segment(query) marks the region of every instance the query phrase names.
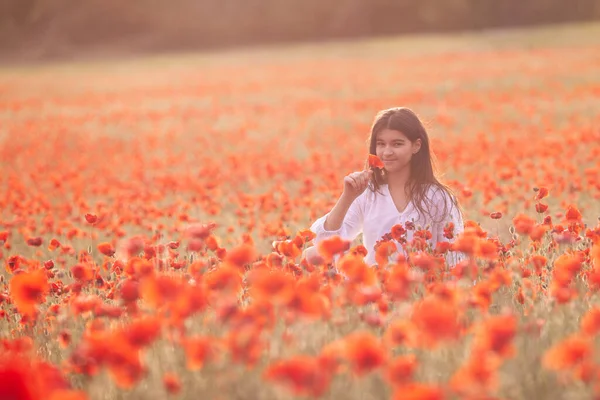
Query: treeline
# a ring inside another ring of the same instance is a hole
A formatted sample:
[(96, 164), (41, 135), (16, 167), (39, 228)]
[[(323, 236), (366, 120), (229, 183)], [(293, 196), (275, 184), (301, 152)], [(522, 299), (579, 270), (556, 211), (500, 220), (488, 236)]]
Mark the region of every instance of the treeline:
[(0, 0), (0, 57), (50, 58), (97, 52), (124, 51), (140, 52), (190, 49), (291, 41), (360, 37), (375, 35), (462, 30), (593, 20), (600, 19), (600, 0), (312, 0), (29, 0)]

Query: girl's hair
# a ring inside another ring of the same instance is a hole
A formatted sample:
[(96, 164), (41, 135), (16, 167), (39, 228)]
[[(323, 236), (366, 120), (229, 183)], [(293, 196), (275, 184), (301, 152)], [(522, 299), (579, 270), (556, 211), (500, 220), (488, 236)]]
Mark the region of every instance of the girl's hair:
[[(376, 155), (377, 135), (385, 128), (402, 132), (411, 142), (421, 139), (420, 151), (413, 155), (410, 162), (411, 166), (411, 171), (407, 186), (410, 200), (414, 205), (421, 216), (427, 215), (432, 222), (440, 223), (449, 215), (452, 205), (460, 211), (457, 201), (450, 188), (440, 182), (436, 177), (434, 171), (434, 157), (430, 149), (428, 134), (418, 116), (411, 110), (405, 107), (395, 107), (378, 112), (373, 123), (368, 141), (370, 154)], [(437, 212), (439, 218), (435, 218), (432, 213), (433, 200), (426, 195), (431, 188), (438, 190), (444, 199), (444, 209)], [(371, 181), (370, 189), (374, 192), (380, 192), (381, 185), (387, 183), (387, 178), (383, 169), (375, 168)], [(369, 168), (367, 160), (365, 168)], [(449, 199), (452, 204), (447, 204)]]

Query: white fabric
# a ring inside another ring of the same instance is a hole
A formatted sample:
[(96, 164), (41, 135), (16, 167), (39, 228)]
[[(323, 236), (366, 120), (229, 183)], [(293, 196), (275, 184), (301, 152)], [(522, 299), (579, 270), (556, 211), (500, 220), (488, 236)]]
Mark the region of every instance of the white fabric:
[[(368, 251), (365, 261), (368, 265), (376, 265), (374, 246), (384, 234), (389, 233), (394, 225), (401, 224), (405, 227), (407, 222), (412, 221), (417, 228), (428, 226), (433, 238), (429, 242), (433, 249), (439, 241), (452, 241), (444, 237), (444, 228), (449, 221), (453, 222), (455, 227), (454, 232), (455, 237), (464, 230), (462, 218), (458, 209), (453, 204), (444, 192), (438, 188), (431, 186), (427, 192), (427, 197), (430, 201), (431, 208), (429, 212), (435, 221), (439, 221), (444, 211), (444, 195), (447, 199), (447, 208), (448, 216), (440, 222), (436, 223), (428, 220), (427, 216), (420, 216), (415, 206), (410, 202), (402, 213), (398, 211), (389, 192), (388, 184), (380, 186), (381, 194), (372, 192), (369, 188), (352, 203), (340, 228), (334, 231), (325, 231), (324, 224), (329, 213), (316, 220), (310, 228), (316, 235), (314, 242), (315, 246), (323, 240), (337, 235), (346, 240), (353, 240), (362, 232), (363, 244)], [(446, 261), (448, 265), (453, 266), (463, 258), (462, 253), (454, 252), (447, 252)], [(408, 230), (406, 236), (407, 240), (411, 242), (414, 231)], [(397, 244), (398, 248), (402, 251), (401, 246)]]

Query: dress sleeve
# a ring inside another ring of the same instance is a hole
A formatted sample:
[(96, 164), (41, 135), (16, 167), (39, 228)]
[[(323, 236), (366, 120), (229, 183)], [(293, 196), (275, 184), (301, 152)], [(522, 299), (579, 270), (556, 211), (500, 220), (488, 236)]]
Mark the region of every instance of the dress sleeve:
[(356, 199), (355, 199), (349, 208), (339, 229), (331, 231), (325, 229), (324, 224), (329, 214), (329, 212), (315, 221), (310, 228), (316, 235), (314, 242), (315, 245), (328, 238), (339, 236), (343, 239), (353, 241), (363, 229), (364, 215), (363, 204), (363, 196), (360, 196)]

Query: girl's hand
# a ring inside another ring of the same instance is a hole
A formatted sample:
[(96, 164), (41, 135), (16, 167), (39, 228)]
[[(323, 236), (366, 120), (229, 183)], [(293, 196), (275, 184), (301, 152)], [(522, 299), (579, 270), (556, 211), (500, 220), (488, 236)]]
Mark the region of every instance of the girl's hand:
[(363, 171), (353, 172), (345, 177), (344, 180), (343, 196), (346, 196), (350, 198), (354, 199), (361, 195), (366, 189), (372, 176), (373, 172), (372, 170), (365, 170)]

